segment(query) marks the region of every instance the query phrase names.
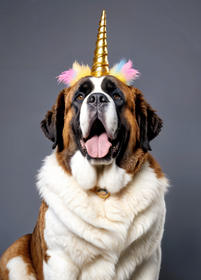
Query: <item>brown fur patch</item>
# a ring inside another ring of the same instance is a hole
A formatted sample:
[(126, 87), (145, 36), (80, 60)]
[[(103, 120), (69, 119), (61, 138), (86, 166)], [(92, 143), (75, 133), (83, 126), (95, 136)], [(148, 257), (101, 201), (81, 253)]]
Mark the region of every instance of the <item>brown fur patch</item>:
[(155, 173), (157, 178), (162, 178), (166, 175), (163, 173), (162, 174), (162, 170), (159, 164), (158, 163), (150, 153), (148, 153), (148, 158), (149, 166), (153, 169)]
[(2, 280), (6, 280), (10, 279), (8, 277), (9, 272), (7, 268), (6, 267), (7, 263), (12, 259), (19, 256), (22, 257), (23, 261), (27, 264), (27, 273), (28, 275), (33, 274), (37, 279), (35, 271), (32, 264), (30, 253), (30, 246), (31, 234), (27, 234), (16, 241), (5, 251), (1, 258), (0, 263), (0, 271)]
[(71, 157), (73, 156), (77, 149), (76, 144), (73, 137), (73, 133), (71, 127), (70, 122), (73, 116), (73, 111), (72, 113), (73, 108), (69, 109), (71, 110), (68, 110), (64, 117), (64, 126), (62, 136), (63, 134), (63, 139), (64, 147), (63, 151), (59, 152), (57, 149), (57, 154), (56, 154), (58, 162), (63, 168), (67, 173), (71, 175), (71, 171), (70, 162)]
[(120, 161), (120, 167), (126, 170), (126, 172), (133, 175), (134, 176), (138, 173), (143, 163), (145, 163), (147, 159), (147, 153), (144, 153), (140, 146), (140, 129), (136, 119), (136, 106), (135, 104), (136, 96), (141, 93), (137, 88), (129, 87), (119, 81), (118, 86), (124, 94), (126, 101), (126, 108), (124, 112), (124, 115), (129, 124), (130, 134), (128, 144), (125, 152), (121, 160)]
[(134, 176), (140, 171), (142, 164), (144, 164), (147, 160), (147, 153), (145, 153), (141, 150), (143, 149), (138, 148), (137, 150), (132, 153), (132, 155), (129, 155), (125, 153), (120, 162), (120, 167), (124, 169), (125, 169), (128, 174), (132, 174)]
[(74, 154), (76, 152), (77, 148), (73, 135), (72, 129), (70, 123), (74, 115), (74, 109), (72, 106), (72, 96), (79, 86), (80, 81), (79, 81), (71, 88), (65, 89), (65, 104), (64, 121), (64, 125), (62, 134), (63, 142), (63, 146), (64, 146), (62, 151), (58, 151), (60, 150), (58, 148), (56, 154), (59, 165), (70, 175), (72, 175), (71, 172), (70, 162), (71, 158)]
[(40, 209), (37, 223), (32, 235), (30, 245), (30, 251), (33, 264), (34, 267), (36, 271), (37, 277), (38, 280), (42, 280), (44, 279), (43, 274), (43, 260), (48, 261), (49, 257), (47, 254), (47, 249), (48, 249), (44, 239), (45, 219), (45, 214), (48, 208), (48, 207), (44, 200), (43, 199)]
[(7, 264), (9, 260), (10, 260), (8, 255), (5, 253), (8, 251), (5, 251), (0, 260), (0, 280), (9, 280), (8, 277), (9, 272), (7, 268), (6, 267)]
[[(150, 166), (154, 171), (158, 178), (164, 177), (160, 166), (153, 157), (152, 155), (142, 149), (141, 143), (141, 135), (142, 131), (140, 115), (143, 115), (146, 121), (144, 124), (145, 127), (144, 134), (147, 134), (148, 141), (152, 140), (152, 139), (158, 135), (163, 124), (161, 119), (156, 115), (156, 111), (152, 109), (150, 105), (146, 102), (140, 90), (134, 87), (127, 87), (123, 82), (118, 81), (118, 86), (125, 95), (126, 103), (126, 108), (124, 114), (130, 125), (130, 137), (127, 148), (124, 155), (120, 161), (120, 167), (124, 168), (127, 172), (134, 175), (139, 171), (143, 163), (144, 163), (148, 160)], [(149, 130), (149, 126), (152, 126), (153, 131)], [(149, 116), (150, 119), (148, 119), (148, 114)], [(156, 129), (158, 126), (158, 130)]]

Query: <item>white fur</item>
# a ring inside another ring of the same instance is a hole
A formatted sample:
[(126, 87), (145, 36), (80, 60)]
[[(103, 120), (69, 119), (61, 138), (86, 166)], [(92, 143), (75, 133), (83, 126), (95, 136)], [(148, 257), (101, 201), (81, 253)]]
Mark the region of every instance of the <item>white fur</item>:
[(79, 150), (73, 156), (71, 159), (71, 168), (73, 177), (75, 178), (77, 182), (80, 187), (86, 190), (93, 188), (95, 185), (96, 187), (97, 179), (97, 175), (96, 168), (95, 166), (90, 164), (85, 156), (84, 158)]
[(116, 160), (113, 158), (109, 165), (96, 166), (89, 163), (86, 157), (83, 157), (80, 151), (77, 151), (73, 156), (71, 160), (71, 168), (73, 176), (76, 180), (79, 186), (84, 189), (87, 190), (91, 189), (95, 187), (105, 188), (111, 193), (115, 193), (124, 187), (132, 180), (132, 176), (126, 173), (125, 169), (119, 168), (116, 164)]
[(24, 262), (22, 257), (18, 256), (19, 257), (15, 257), (8, 261), (7, 266), (6, 266), (9, 272), (9, 280), (37, 280), (37, 278), (32, 274), (28, 275), (27, 272), (28, 268), (26, 263)]
[(92, 82), (94, 86), (92, 93), (98, 92), (100, 93), (104, 93), (101, 87), (102, 82), (105, 77), (106, 76), (101, 77), (97, 78), (99, 77), (91, 77), (89, 78)]
[(102, 80), (103, 82), (104, 77), (99, 78), (93, 77), (89, 79), (93, 82), (94, 87), (93, 91), (85, 98), (82, 104), (80, 114), (80, 125), (83, 137), (86, 138), (89, 130), (89, 123), (90, 125), (89, 117), (88, 106), (87, 101), (91, 94), (96, 93), (103, 93), (108, 99), (109, 100), (107, 109), (105, 112), (105, 116), (107, 131), (113, 140), (114, 138), (115, 140), (118, 124), (118, 119), (116, 111), (116, 108), (113, 99), (106, 93), (102, 90), (101, 86)]
[[(105, 200), (99, 197), (95, 192), (87, 190), (91, 184), (87, 182), (87, 176), (83, 176), (83, 181), (88, 187), (79, 187), (83, 173), (78, 174), (79, 166), (75, 173), (75, 178), (66, 174), (62, 168), (58, 165), (54, 152), (51, 156), (47, 157), (39, 173), (37, 186), (41, 195), (45, 200), (49, 207), (45, 215), (46, 225), (44, 232), (44, 236), (48, 249), (47, 253), (50, 257), (47, 263), (44, 263), (44, 280), (68, 279), (91, 280), (124, 280), (128, 279), (143, 280), (156, 280), (158, 276), (160, 264), (160, 246), (163, 230), (165, 211), (164, 194), (168, 184), (166, 178), (158, 179), (152, 169), (145, 163), (142, 167), (140, 172), (130, 181), (121, 169), (120, 172), (114, 161), (110, 166), (105, 166), (101, 173), (96, 175), (90, 175), (90, 182), (98, 181), (100, 185), (107, 181), (107, 187), (111, 185), (114, 179), (114, 184), (112, 188), (116, 188), (115, 184), (119, 184), (117, 189), (124, 185), (122, 178), (125, 177), (127, 184), (119, 193), (112, 194)], [(85, 168), (84, 173), (91, 172), (93, 173), (96, 168), (82, 165), (88, 163), (84, 159), (79, 168)], [(77, 152), (74, 159), (77, 164), (81, 158)], [(115, 181), (115, 174), (119, 178)]]

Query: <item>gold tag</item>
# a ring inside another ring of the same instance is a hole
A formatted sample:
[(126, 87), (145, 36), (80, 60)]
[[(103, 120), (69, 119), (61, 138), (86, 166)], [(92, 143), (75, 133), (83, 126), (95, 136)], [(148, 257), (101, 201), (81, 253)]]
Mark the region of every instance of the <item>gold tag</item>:
[(107, 198), (111, 195), (110, 194), (106, 189), (96, 188), (95, 187), (95, 192), (102, 198)]

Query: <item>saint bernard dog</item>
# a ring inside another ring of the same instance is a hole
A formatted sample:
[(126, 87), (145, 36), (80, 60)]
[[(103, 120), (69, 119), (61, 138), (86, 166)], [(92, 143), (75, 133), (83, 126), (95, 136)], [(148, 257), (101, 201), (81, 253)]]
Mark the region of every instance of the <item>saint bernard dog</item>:
[(151, 107), (145, 100), (141, 92), (136, 88), (125, 84), (113, 76), (108, 75), (98, 78), (89, 76), (82, 78), (72, 86), (64, 89), (58, 96), (55, 104), (41, 123), (41, 127), (46, 137), (53, 141), (53, 148), (56, 148), (50, 156), (46, 157), (38, 175), (37, 187), (43, 200), (40, 209), (37, 223), (33, 233), (23, 236), (7, 249), (0, 261), (0, 280), (78, 280), (124, 280), (128, 279), (141, 280), (158, 280), (161, 260), (161, 242), (166, 211), (164, 197), (168, 183), (159, 165), (147, 150), (151, 150), (150, 141), (158, 135), (162, 126), (162, 121)]

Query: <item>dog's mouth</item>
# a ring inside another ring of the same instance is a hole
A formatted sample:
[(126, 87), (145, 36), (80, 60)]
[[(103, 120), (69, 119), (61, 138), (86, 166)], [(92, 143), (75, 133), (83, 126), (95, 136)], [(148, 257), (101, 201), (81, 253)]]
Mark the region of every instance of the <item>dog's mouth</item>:
[(120, 145), (120, 141), (119, 137), (116, 137), (116, 139), (111, 140), (103, 125), (101, 121), (97, 118), (93, 123), (90, 130), (88, 137), (86, 139), (82, 138), (80, 141), (81, 146), (84, 151), (86, 151), (90, 158), (97, 159), (105, 159), (109, 157), (115, 157), (117, 154)]

